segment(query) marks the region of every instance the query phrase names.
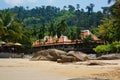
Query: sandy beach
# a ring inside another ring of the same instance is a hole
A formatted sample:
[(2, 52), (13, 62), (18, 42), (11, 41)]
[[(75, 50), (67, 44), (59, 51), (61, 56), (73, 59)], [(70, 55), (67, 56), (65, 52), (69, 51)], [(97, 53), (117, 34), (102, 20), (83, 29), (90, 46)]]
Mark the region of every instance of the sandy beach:
[(120, 80), (120, 60), (101, 60), (101, 62), (111, 63), (108, 65), (96, 65), (92, 66), (84, 65), (86, 62), (69, 63), (60, 63), (48, 61), (31, 61), (28, 59), (14, 59), (8, 58), (10, 59), (0, 59), (0, 80), (68, 80), (74, 78), (108, 78), (114, 80)]

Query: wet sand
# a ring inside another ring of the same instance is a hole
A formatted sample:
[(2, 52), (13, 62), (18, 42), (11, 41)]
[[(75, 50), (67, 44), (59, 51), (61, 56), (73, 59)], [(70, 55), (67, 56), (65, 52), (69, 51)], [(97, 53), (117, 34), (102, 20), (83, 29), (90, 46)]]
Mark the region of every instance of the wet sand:
[(102, 60), (102, 62), (110, 63), (114, 63), (115, 64), (107, 65), (102, 65), (104, 66), (97, 65), (91, 66), (85, 65), (83, 64), (87, 62), (68, 63), (64, 63), (64, 64), (48, 61), (29, 61), (29, 59), (0, 59), (0, 80), (68, 80), (74, 78), (109, 78), (113, 80), (120, 80), (120, 60)]

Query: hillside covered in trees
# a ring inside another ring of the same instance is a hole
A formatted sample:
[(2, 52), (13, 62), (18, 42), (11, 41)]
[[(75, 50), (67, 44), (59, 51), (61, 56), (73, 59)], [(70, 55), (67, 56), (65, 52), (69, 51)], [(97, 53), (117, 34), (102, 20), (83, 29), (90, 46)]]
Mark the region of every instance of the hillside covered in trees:
[(32, 9), (29, 9), (29, 7), (23, 8), (25, 7), (18, 7), (16, 6), (13, 8), (8, 9), (9, 11), (17, 14), (17, 18), (23, 21), (27, 27), (32, 26), (36, 26), (40, 27), (42, 24), (46, 24), (44, 25), (49, 26), (49, 25), (52, 21), (54, 24), (58, 24), (61, 20), (66, 20), (68, 26), (74, 26), (81, 27), (83, 29), (89, 29), (91, 27), (98, 27), (96, 26), (100, 25), (100, 21), (104, 16), (104, 15), (109, 13), (108, 8), (109, 7), (102, 7), (103, 11), (94, 12), (94, 9), (95, 5), (91, 3), (90, 5), (86, 6), (86, 7), (85, 11), (84, 9), (80, 8), (80, 4), (76, 4), (76, 7), (71, 5), (65, 6), (64, 5), (63, 9), (58, 8), (53, 6), (46, 6), (36, 7)]
[[(68, 5), (69, 6), (64, 6), (63, 9), (58, 8), (53, 6), (45, 6), (37, 7), (30, 9), (27, 6), (26, 8), (21, 6), (19, 7), (15, 6), (14, 8), (10, 8), (2, 10), (0, 10), (0, 39), (1, 41), (10, 42), (19, 42), (23, 44), (33, 44), (31, 43), (37, 40), (43, 39), (44, 36), (55, 36), (57, 33), (57, 35), (59, 38), (61, 34), (68, 36), (71, 40), (80, 39), (80, 34), (81, 30), (85, 29), (89, 29), (96, 35), (106, 43), (109, 42), (118, 41), (120, 40), (119, 31), (120, 33), (119, 25), (120, 21), (119, 14), (119, 0), (118, 1), (116, 0), (114, 4), (112, 6), (108, 7), (100, 7), (104, 10), (102, 11), (100, 11), (94, 12), (94, 9), (95, 5), (91, 3), (84, 9), (83, 10), (80, 6), (80, 4), (76, 4), (76, 6)], [(13, 36), (14, 36), (14, 38), (10, 38)]]

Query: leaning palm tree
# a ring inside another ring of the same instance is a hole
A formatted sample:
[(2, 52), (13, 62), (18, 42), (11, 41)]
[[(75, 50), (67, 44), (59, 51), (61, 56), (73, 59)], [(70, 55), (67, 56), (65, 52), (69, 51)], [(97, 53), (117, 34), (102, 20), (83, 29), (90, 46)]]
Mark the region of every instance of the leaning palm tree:
[(4, 10), (6, 11), (0, 12), (0, 37), (3, 41), (10, 42), (15, 42), (21, 38), (22, 38), (22, 25), (20, 21), (16, 19), (15, 18), (15, 14), (10, 13), (8, 10)]
[(8, 27), (9, 29), (9, 27), (11, 24), (13, 20), (13, 16), (12, 15), (7, 12), (9, 11), (4, 10), (6, 11), (0, 12), (0, 33), (1, 31), (0, 36), (4, 36), (6, 34), (5, 31)]

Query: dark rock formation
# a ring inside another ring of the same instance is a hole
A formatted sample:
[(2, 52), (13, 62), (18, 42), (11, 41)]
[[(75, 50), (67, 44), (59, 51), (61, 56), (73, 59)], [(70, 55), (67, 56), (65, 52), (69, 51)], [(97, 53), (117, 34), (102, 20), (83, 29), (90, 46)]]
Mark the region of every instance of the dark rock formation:
[(120, 59), (120, 54), (106, 54), (108, 55), (103, 55), (97, 58), (99, 60), (111, 60)]

